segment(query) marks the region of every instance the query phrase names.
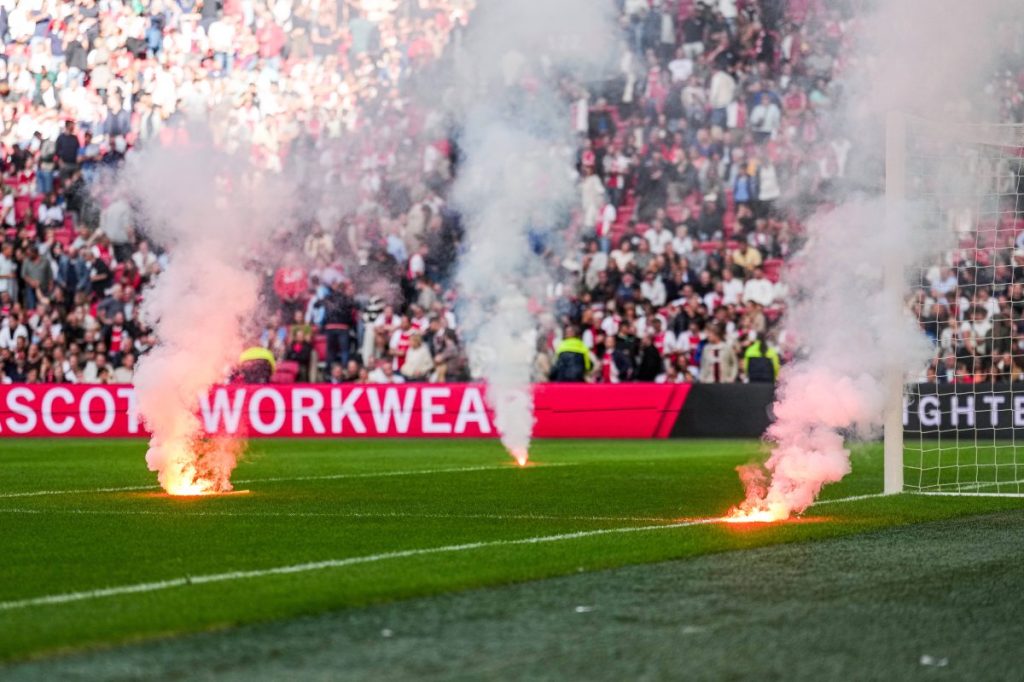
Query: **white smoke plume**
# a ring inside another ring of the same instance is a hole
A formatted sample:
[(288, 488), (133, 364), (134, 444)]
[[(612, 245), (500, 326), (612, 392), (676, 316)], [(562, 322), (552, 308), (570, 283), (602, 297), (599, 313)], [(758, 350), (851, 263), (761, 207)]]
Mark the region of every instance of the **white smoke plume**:
[[(836, 82), (842, 86), (845, 102), (832, 121), (835, 129), (860, 146), (860, 158), (851, 162), (849, 183), (865, 189), (844, 199), (838, 208), (814, 215), (808, 223), (808, 243), (786, 270), (791, 297), (785, 325), (801, 345), (800, 357), (781, 371), (774, 412), (776, 420), (766, 434), (774, 449), (765, 463), (739, 468), (747, 499), (731, 513), (738, 520), (779, 520), (801, 512), (812, 504), (824, 485), (837, 482), (851, 471), (846, 437), (877, 436), (887, 409), (885, 383), (894, 372), (911, 372), (923, 367), (932, 351), (907, 312), (902, 314), (896, 302), (907, 295), (902, 282), (885, 278), (885, 267), (910, 270), (915, 264), (934, 258), (950, 245), (951, 232), (933, 223), (911, 202), (887, 206), (884, 197), (884, 127), (887, 113), (894, 111), (943, 122), (931, 132), (952, 131), (954, 120), (992, 121), (981, 94), (997, 53), (997, 21), (1014, 3), (1000, 0), (965, 3), (907, 0), (899, 2), (876, 2), (872, 15), (859, 17), (858, 46)], [(966, 167), (930, 168), (951, 187), (969, 188), (973, 181)]]
[(259, 275), (249, 267), (282, 224), (287, 213), (290, 193), (274, 178), (251, 168), (246, 160), (217, 151), (200, 135), (200, 141), (183, 148), (150, 147), (131, 156), (121, 175), (121, 188), (135, 205), (144, 234), (169, 250), (169, 264), (144, 293), (142, 316), (154, 330), (158, 345), (141, 359), (134, 378), (139, 413), (152, 435), (146, 458), (150, 470), (158, 472), (160, 485), (171, 494), (202, 494), (231, 491), (230, 476), (244, 440), (204, 436), (196, 414), (199, 396), (226, 378), (248, 341), (246, 332), (259, 308)]
[(574, 170), (576, 141), (573, 136), (569, 102), (562, 88), (566, 78), (578, 81), (598, 75), (610, 58), (614, 34), (609, 17), (610, 4), (588, 0), (484, 0), (478, 5), (457, 62), (459, 66), (455, 103), (461, 135), (458, 143), (464, 158), (454, 190), (454, 201), (463, 213), (467, 244), (458, 271), (460, 327), (464, 330), (471, 355), (488, 385), (488, 396), (503, 444), (520, 464), (525, 464), (533, 426), (530, 380), (536, 346), (535, 333), (536, 321), (529, 308), (530, 299), (539, 297), (546, 279), (540, 254), (546, 236), (567, 216), (576, 199)]

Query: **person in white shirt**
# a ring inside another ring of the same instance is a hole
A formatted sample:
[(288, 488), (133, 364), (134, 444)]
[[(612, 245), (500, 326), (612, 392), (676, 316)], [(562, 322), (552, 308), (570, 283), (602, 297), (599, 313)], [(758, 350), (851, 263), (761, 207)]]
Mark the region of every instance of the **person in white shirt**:
[(119, 384), (131, 384), (133, 379), (135, 364), (135, 358), (133, 354), (126, 352), (122, 358), (122, 364), (113, 371), (113, 382)]
[(770, 306), (775, 301), (775, 293), (773, 283), (765, 277), (763, 269), (755, 268), (754, 277), (748, 280), (744, 286), (743, 297), (743, 303), (754, 302), (766, 307)]
[(744, 292), (744, 282), (736, 277), (731, 269), (727, 268), (723, 271), (722, 280), (722, 301), (724, 305), (737, 305), (741, 302)]
[(665, 287), (660, 277), (658, 277), (652, 272), (647, 272), (641, 285), (641, 295), (647, 300), (656, 308), (660, 308), (665, 304), (667, 295)]
[(410, 344), (403, 363), (400, 369), (401, 374), (407, 381), (427, 381), (434, 369), (434, 362), (428, 347), (423, 343), (422, 336), (419, 332), (415, 332), (409, 337)]
[(0, 293), (6, 293), (10, 294), (12, 300), (17, 300), (17, 265), (13, 256), (13, 244), (8, 242), (3, 244), (2, 249), (0, 249)]
[(159, 273), (159, 266), (157, 257), (150, 249), (149, 242), (143, 241), (140, 242), (137, 250), (132, 256), (132, 260), (141, 276), (146, 277)]
[(606, 253), (610, 248), (610, 239), (613, 226), (617, 218), (617, 211), (614, 205), (610, 203), (606, 203), (600, 214), (600, 219), (596, 227), (596, 233), (601, 245), (601, 250)]
[(592, 168), (586, 168), (579, 187), (584, 225), (596, 225), (602, 208), (607, 202), (607, 194), (600, 177), (595, 174)]
[(22, 337), (29, 341), (30, 337), (27, 327), (19, 321), (18, 317), (9, 316), (0, 327), (0, 349), (5, 349), (14, 352), (17, 346), (17, 338)]
[(777, 104), (766, 94), (761, 94), (758, 103), (751, 112), (749, 124), (759, 142), (763, 142), (772, 137), (781, 125), (781, 111)]
[(685, 256), (694, 252), (695, 243), (689, 233), (688, 229), (685, 225), (681, 225), (676, 228), (676, 233), (672, 243), (673, 252), (681, 256)]
[(369, 383), (380, 384), (400, 384), (405, 383), (405, 379), (399, 374), (395, 373), (391, 362), (386, 360), (380, 360), (374, 370), (369, 373), (368, 377)]
[(3, 224), (7, 227), (16, 227), (15, 199), (12, 192), (8, 191), (3, 194), (2, 203), (0, 203), (0, 214)]
[(426, 270), (426, 263), (425, 258), (429, 250), (426, 245), (421, 245), (419, 249), (409, 258), (408, 267), (409, 278), (414, 280), (424, 275)]
[(669, 63), (668, 68), (671, 74), (673, 83), (683, 83), (687, 81), (693, 73), (694, 69), (694, 63), (692, 59), (686, 56), (684, 47), (679, 47), (676, 53), (675, 59)]
[(663, 254), (666, 247), (673, 243), (674, 236), (661, 220), (655, 220), (650, 228), (645, 232), (644, 236), (650, 247), (651, 252), (655, 254)]
[(734, 101), (737, 87), (736, 79), (727, 71), (719, 69), (711, 76), (709, 91), (709, 103), (713, 111), (712, 124), (724, 127), (727, 106)]
[(610, 257), (614, 260), (621, 271), (625, 271), (634, 260), (634, 254), (632, 250), (632, 245), (629, 239), (623, 239), (618, 248), (614, 250), (610, 253)]
[(598, 273), (606, 270), (608, 265), (608, 255), (602, 250), (598, 250), (596, 242), (591, 242), (584, 260), (584, 283), (587, 289), (592, 289), (597, 286), (599, 280)]
[(39, 205), (37, 213), (38, 222), (42, 225), (47, 226), (57, 226), (64, 224), (64, 212), (62, 207), (56, 203), (56, 200), (51, 194)]

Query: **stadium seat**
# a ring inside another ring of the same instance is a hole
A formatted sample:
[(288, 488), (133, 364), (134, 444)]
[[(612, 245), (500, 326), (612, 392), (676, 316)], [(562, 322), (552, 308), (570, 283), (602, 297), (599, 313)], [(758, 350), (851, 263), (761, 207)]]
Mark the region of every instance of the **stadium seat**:
[(322, 362), (326, 360), (327, 354), (327, 340), (325, 334), (316, 333), (314, 337), (314, 350), (318, 358), (320, 358)]
[(293, 377), (297, 376), (300, 370), (300, 364), (295, 361), (281, 360), (277, 366), (277, 372), (290, 373)]
[(14, 201), (15, 221), (20, 224), (25, 215), (31, 210), (31, 197), (27, 196), (17, 196)]
[(285, 372), (281, 372), (279, 368), (272, 376), (270, 382), (274, 384), (291, 384), (295, 383), (295, 375)]
[(765, 275), (772, 283), (776, 283), (779, 281), (784, 261), (781, 259), (767, 259), (762, 264)]

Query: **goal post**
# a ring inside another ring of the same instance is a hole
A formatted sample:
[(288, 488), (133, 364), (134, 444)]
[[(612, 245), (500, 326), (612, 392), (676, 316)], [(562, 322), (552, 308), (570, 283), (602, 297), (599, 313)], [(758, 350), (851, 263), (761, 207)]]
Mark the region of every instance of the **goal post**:
[[(886, 399), (883, 429), (884, 479), (883, 493), (887, 495), (902, 493), (904, 484), (904, 443), (903, 404), (905, 369), (898, 358), (890, 358), (889, 367), (886, 373)], [(885, 165), (886, 227), (887, 232), (898, 235), (902, 229), (900, 214), (906, 195), (906, 119), (900, 112), (889, 112), (886, 122), (886, 161)], [(893, 306), (897, 315), (902, 314), (904, 303), (905, 269), (897, 250), (891, 249), (887, 253), (883, 286), (888, 295), (888, 305)]]
[(930, 357), (919, 367), (894, 367), (886, 373), (886, 410), (884, 422), (884, 492), (959, 495), (1024, 495), (1024, 192), (1024, 126), (941, 123), (893, 112), (887, 116), (885, 154), (886, 227), (894, 238), (908, 239), (915, 257), (909, 261), (893, 252), (885, 264), (886, 291), (901, 292), (891, 303), (915, 314), (922, 337), (928, 339)]

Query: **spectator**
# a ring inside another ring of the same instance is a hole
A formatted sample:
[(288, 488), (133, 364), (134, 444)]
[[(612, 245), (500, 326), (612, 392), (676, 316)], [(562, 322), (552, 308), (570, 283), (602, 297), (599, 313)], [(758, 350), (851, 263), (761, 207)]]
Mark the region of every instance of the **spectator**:
[(51, 291), (53, 283), (53, 276), (52, 267), (48, 259), (44, 259), (35, 245), (29, 248), (26, 260), (21, 265), (21, 277), (24, 284), (24, 305), (27, 310), (34, 310), (39, 302), (47, 299)]
[(765, 277), (763, 269), (759, 267), (754, 269), (754, 276), (744, 284), (743, 303), (756, 303), (763, 307), (768, 307), (774, 302), (775, 298), (774, 284)]
[(433, 359), (429, 349), (424, 343), (421, 334), (417, 331), (410, 334), (409, 339), (409, 346), (400, 368), (401, 375), (408, 381), (421, 382), (429, 379), (434, 369)]
[(632, 380), (633, 369), (632, 361), (629, 355), (619, 347), (618, 336), (609, 335), (605, 338), (603, 351), (600, 360), (601, 366), (600, 383), (615, 384)]
[(75, 167), (79, 160), (79, 155), (80, 143), (75, 131), (75, 122), (69, 119), (65, 124), (63, 132), (57, 138), (55, 144), (55, 152), (56, 160), (60, 167), (66, 171)]
[(707, 330), (708, 338), (701, 351), (700, 374), (700, 380), (704, 383), (732, 383), (736, 381), (738, 373), (738, 363), (734, 348), (725, 340), (723, 331), (718, 325), (713, 325)]
[(113, 372), (112, 379), (113, 383), (122, 384), (131, 384), (134, 376), (135, 362), (135, 356), (131, 353), (125, 353), (121, 359), (121, 364)]
[(591, 371), (592, 365), (590, 351), (580, 338), (578, 330), (571, 325), (565, 328), (563, 339), (557, 348), (555, 361), (551, 374), (551, 380), (557, 382), (584, 382)]
[(774, 383), (777, 377), (780, 365), (780, 360), (777, 350), (768, 345), (764, 332), (758, 334), (756, 340), (748, 346), (744, 354), (743, 363), (743, 371), (750, 383)]
[(285, 358), (286, 360), (298, 363), (299, 369), (297, 378), (301, 381), (305, 382), (310, 380), (310, 364), (313, 352), (312, 344), (309, 341), (305, 329), (293, 327)]
[(379, 360), (375, 369), (367, 375), (367, 379), (370, 383), (381, 384), (400, 384), (405, 383), (405, 379), (402, 375), (395, 372), (393, 365), (389, 360)]
[(357, 312), (357, 308), (353, 299), (350, 294), (349, 284), (339, 280), (334, 283), (327, 294), (320, 302), (318, 307), (324, 308), (322, 327), (327, 339), (327, 362), (340, 362), (343, 366), (347, 364), (351, 350), (352, 328), (355, 323)]
[(247, 383), (262, 384), (269, 383), (276, 369), (276, 361), (272, 352), (264, 347), (256, 345), (248, 347), (240, 356), (236, 375)]
[(653, 382), (663, 373), (664, 365), (661, 354), (655, 344), (653, 334), (647, 334), (643, 338), (640, 344), (639, 356), (637, 361), (636, 380), (643, 382)]

